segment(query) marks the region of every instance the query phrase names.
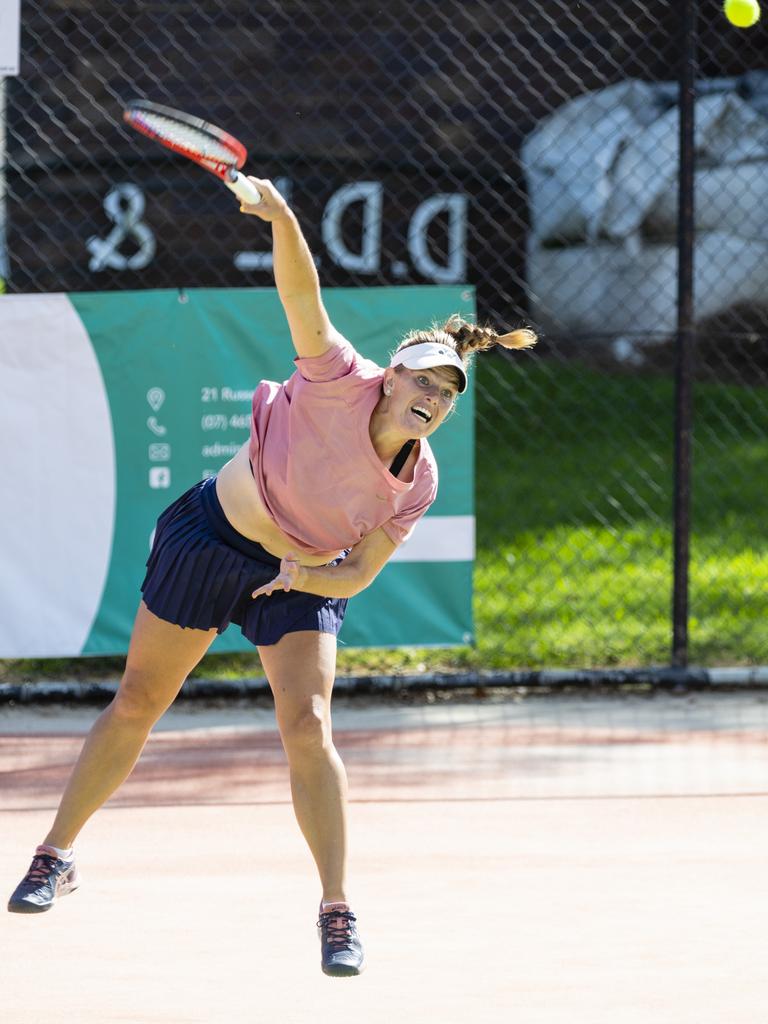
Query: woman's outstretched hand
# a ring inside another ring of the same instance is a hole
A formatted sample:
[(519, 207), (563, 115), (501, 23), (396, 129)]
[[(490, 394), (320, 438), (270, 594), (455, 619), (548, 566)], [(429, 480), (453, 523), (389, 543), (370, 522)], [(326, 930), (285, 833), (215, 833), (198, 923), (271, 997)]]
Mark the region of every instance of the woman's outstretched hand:
[(270, 222), (286, 215), (289, 211), (288, 204), (271, 181), (248, 176), (248, 180), (252, 182), (261, 194), (262, 198), (258, 204), (241, 203), (240, 209), (242, 213), (256, 216), (263, 220)]
[(268, 596), (276, 590), (289, 591), (297, 585), (301, 574), (302, 568), (299, 562), (292, 553), (288, 553), (280, 562), (280, 571), (274, 579), (255, 590), (252, 594), (252, 599), (262, 595)]

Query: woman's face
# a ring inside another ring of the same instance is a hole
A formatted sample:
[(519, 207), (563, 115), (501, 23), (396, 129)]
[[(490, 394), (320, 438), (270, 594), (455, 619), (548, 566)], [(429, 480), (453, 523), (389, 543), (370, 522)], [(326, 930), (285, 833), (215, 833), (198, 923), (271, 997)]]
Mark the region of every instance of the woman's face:
[(390, 398), (389, 413), (409, 437), (425, 437), (433, 433), (444, 420), (453, 407), (458, 391), (453, 375), (449, 369), (442, 367), (413, 370), (400, 366), (392, 379), (392, 392)]

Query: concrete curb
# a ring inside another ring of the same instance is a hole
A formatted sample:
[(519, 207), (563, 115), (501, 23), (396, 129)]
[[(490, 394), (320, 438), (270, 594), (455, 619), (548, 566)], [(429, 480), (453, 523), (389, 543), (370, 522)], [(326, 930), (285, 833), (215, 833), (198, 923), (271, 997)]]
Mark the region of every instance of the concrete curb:
[[(678, 669), (670, 667), (616, 670), (572, 670), (562, 669), (502, 672), (474, 672), (439, 674), (339, 676), (335, 685), (335, 692), (344, 695), (389, 694), (412, 691), (490, 688), (556, 689), (570, 687), (600, 688), (643, 687), (685, 690), (701, 690), (723, 688), (768, 688), (768, 666), (750, 667), (692, 668)], [(63, 681), (0, 684), (0, 704), (19, 703), (101, 703), (110, 700), (119, 686), (117, 679), (99, 682)], [(215, 699), (256, 697), (268, 694), (269, 689), (265, 678), (256, 677), (237, 680), (190, 679), (186, 682), (179, 696), (185, 699)]]

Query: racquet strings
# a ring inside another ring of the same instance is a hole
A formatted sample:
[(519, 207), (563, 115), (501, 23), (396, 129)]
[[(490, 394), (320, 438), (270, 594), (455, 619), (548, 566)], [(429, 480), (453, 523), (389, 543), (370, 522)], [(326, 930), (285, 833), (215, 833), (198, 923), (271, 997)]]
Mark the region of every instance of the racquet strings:
[(162, 141), (189, 152), (203, 159), (218, 163), (236, 166), (237, 156), (232, 149), (213, 136), (199, 129), (175, 120), (153, 111), (138, 110), (132, 112), (132, 121), (139, 127), (143, 127)]

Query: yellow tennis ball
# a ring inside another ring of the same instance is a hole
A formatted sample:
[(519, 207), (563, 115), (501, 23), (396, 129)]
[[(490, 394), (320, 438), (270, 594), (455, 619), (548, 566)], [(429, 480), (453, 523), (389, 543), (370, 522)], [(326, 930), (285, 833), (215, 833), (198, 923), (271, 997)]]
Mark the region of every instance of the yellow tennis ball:
[(729, 22), (735, 26), (741, 28), (747, 28), (752, 26), (757, 23), (760, 18), (761, 14), (759, 3), (755, 0), (725, 0), (724, 7), (724, 12)]

